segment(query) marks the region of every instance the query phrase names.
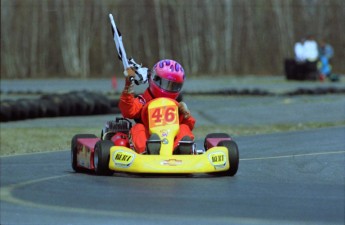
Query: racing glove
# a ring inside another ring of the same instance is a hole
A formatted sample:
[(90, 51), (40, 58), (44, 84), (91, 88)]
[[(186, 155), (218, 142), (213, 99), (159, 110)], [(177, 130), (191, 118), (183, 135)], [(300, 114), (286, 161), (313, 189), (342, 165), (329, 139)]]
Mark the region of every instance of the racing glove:
[(134, 79), (135, 84), (138, 85), (146, 83), (148, 80), (149, 69), (145, 67), (144, 67), (140, 64), (136, 63), (133, 58), (130, 58), (129, 60), (129, 64), (135, 72)]
[(179, 114), (182, 114), (185, 119), (188, 119), (191, 115), (190, 111), (187, 106), (186, 103), (182, 102), (180, 102), (178, 106), (179, 112)]
[(132, 81), (136, 74), (134, 69), (130, 67), (128, 68), (124, 71), (124, 75), (126, 76), (125, 86), (123, 92), (129, 94), (135, 93), (134, 92), (134, 85)]
[(148, 77), (149, 69), (145, 67), (141, 67), (136, 70), (136, 79), (135, 79), (138, 84), (142, 83), (143, 84), (147, 82), (148, 81)]

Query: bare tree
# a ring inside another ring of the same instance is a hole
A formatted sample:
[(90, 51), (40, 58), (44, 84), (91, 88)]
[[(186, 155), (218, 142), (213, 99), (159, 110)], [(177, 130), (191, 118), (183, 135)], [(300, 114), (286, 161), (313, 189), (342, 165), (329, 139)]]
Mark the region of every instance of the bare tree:
[(2, 0), (1, 3), (1, 75), (5, 74), (10, 78), (16, 78), (16, 72), (15, 57), (13, 53), (13, 49), (10, 49), (14, 46), (12, 44), (13, 42), (13, 37), (11, 40), (11, 31), (13, 31), (13, 27), (11, 27), (11, 23), (14, 19), (14, 2), (10, 0)]
[(160, 59), (161, 58), (166, 56), (166, 54), (165, 47), (166, 49), (165, 41), (164, 28), (164, 24), (162, 18), (163, 18), (161, 10), (161, 1), (159, 0), (154, 0), (155, 15), (155, 19), (157, 28), (157, 36), (156, 40), (158, 41), (159, 55)]
[(56, 4), (58, 19), (57, 17), (58, 31), (58, 35), (60, 35), (60, 43), (62, 55), (63, 64), (67, 74), (74, 76), (79, 76), (81, 73), (81, 69), (79, 53), (79, 43), (78, 45), (79, 37), (79, 29), (81, 25), (82, 13), (83, 15), (85, 9), (83, 4), (79, 5), (77, 1), (66, 1), (56, 0), (55, 3)]
[(335, 72), (345, 73), (345, 66), (341, 61), (345, 56), (345, 40), (340, 33), (345, 25), (345, 2), (341, 0), (228, 0), (108, 0), (97, 1), (69, 0), (56, 0), (52, 1), (40, 0), (1, 0), (1, 78), (21, 78), (59, 76), (74, 77), (87, 77), (101, 74), (105, 76), (119, 72), (123, 73), (121, 63), (117, 60), (108, 17), (108, 13), (113, 13), (124, 38), (124, 43), (129, 55), (148, 66), (163, 58), (173, 58), (181, 62), (188, 74), (282, 74), (283, 59), (292, 56), (294, 42), (308, 34), (313, 34), (317, 39), (324, 38), (334, 46), (335, 54), (332, 64)]
[(225, 1), (224, 10), (224, 66), (223, 70), (226, 71), (233, 71), (232, 60), (232, 51), (233, 31), (233, 1), (231, 0), (227, 0), (229, 1)]

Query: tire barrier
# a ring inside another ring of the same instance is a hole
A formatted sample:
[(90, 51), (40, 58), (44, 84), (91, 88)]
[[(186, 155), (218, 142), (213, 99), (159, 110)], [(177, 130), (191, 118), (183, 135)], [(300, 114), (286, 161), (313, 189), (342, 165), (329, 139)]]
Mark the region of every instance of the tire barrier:
[(234, 89), (229, 89), (225, 90), (214, 91), (196, 92), (184, 92), (181, 94), (186, 95), (215, 95), (234, 96), (266, 96), (275, 95), (275, 94), (265, 90), (255, 89), (244, 89), (240, 90)]
[(284, 96), (305, 95), (314, 95), (335, 94), (345, 94), (345, 87), (317, 87), (315, 88), (299, 88), (295, 90), (291, 91), (287, 91), (283, 93), (276, 93), (264, 90), (256, 89), (245, 89), (239, 90), (235, 89), (231, 89), (215, 91), (211, 91), (191, 92), (184, 92), (181, 94), (186, 95), (213, 95), (234, 96)]
[(0, 114), (0, 122), (3, 122), (19, 120), (47, 117), (72, 116), (106, 114), (117, 111), (111, 108), (114, 105), (110, 99), (104, 94), (84, 91), (82, 92), (75, 91), (70, 93), (58, 94), (43, 94), (39, 99), (25, 99), (23, 98), (15, 100), (7, 99), (1, 101)]
[(316, 95), (333, 94), (345, 94), (345, 88), (341, 88), (329, 87), (321, 88), (321, 87), (319, 88), (300, 88), (296, 90), (289, 92), (288, 91), (285, 95), (291, 96), (302, 95)]
[[(61, 94), (42, 94), (40, 98), (36, 99), (26, 99), (22, 98), (15, 100), (9, 99), (1, 100), (0, 115), (0, 122), (12, 121), (46, 117), (73, 116), (107, 114), (119, 114), (120, 110), (117, 108), (119, 99), (109, 99), (107, 96), (111, 95), (111, 93), (104, 94), (100, 93), (84, 91), (72, 91), (72, 92)], [(179, 97), (182, 101), (183, 95), (199, 95), (248, 96), (286, 96), (309, 95), (338, 94), (345, 94), (345, 88), (327, 87), (320, 87), (318, 88), (300, 88), (293, 91), (278, 94), (263, 90), (257, 89), (244, 89), (242, 90), (232, 89), (216, 91), (196, 92), (183, 92)], [(21, 95), (25, 95), (25, 93), (20, 93)]]

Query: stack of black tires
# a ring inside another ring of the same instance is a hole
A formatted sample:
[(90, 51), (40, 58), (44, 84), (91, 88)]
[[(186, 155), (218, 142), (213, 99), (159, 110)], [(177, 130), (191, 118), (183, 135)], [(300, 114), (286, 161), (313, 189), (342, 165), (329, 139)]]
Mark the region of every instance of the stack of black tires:
[(307, 62), (309, 61), (303, 62), (298, 62), (293, 59), (287, 59), (286, 58), (284, 67), (285, 71), (285, 75), (287, 80), (301, 80), (299, 81), (308, 80), (318, 80), (319, 78), (319, 73), (317, 67), (317, 62)]
[(116, 103), (108, 98), (105, 94), (85, 91), (76, 91), (62, 94), (45, 94), (37, 98), (31, 98), (9, 99), (1, 100), (0, 115), (0, 121), (3, 122), (36, 118), (47, 117), (71, 116), (104, 114), (112, 113), (112, 108)]

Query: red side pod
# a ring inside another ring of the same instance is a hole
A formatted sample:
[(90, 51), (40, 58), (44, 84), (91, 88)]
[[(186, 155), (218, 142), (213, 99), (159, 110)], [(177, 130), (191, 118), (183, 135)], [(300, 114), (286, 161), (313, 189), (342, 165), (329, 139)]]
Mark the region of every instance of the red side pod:
[(233, 140), (230, 137), (228, 138), (210, 138), (206, 139), (206, 149), (209, 149), (218, 145), (219, 142), (225, 140)]
[(80, 167), (92, 170), (94, 170), (94, 150), (95, 144), (101, 139), (97, 138), (82, 138), (78, 139), (78, 146), (77, 161), (77, 165)]

